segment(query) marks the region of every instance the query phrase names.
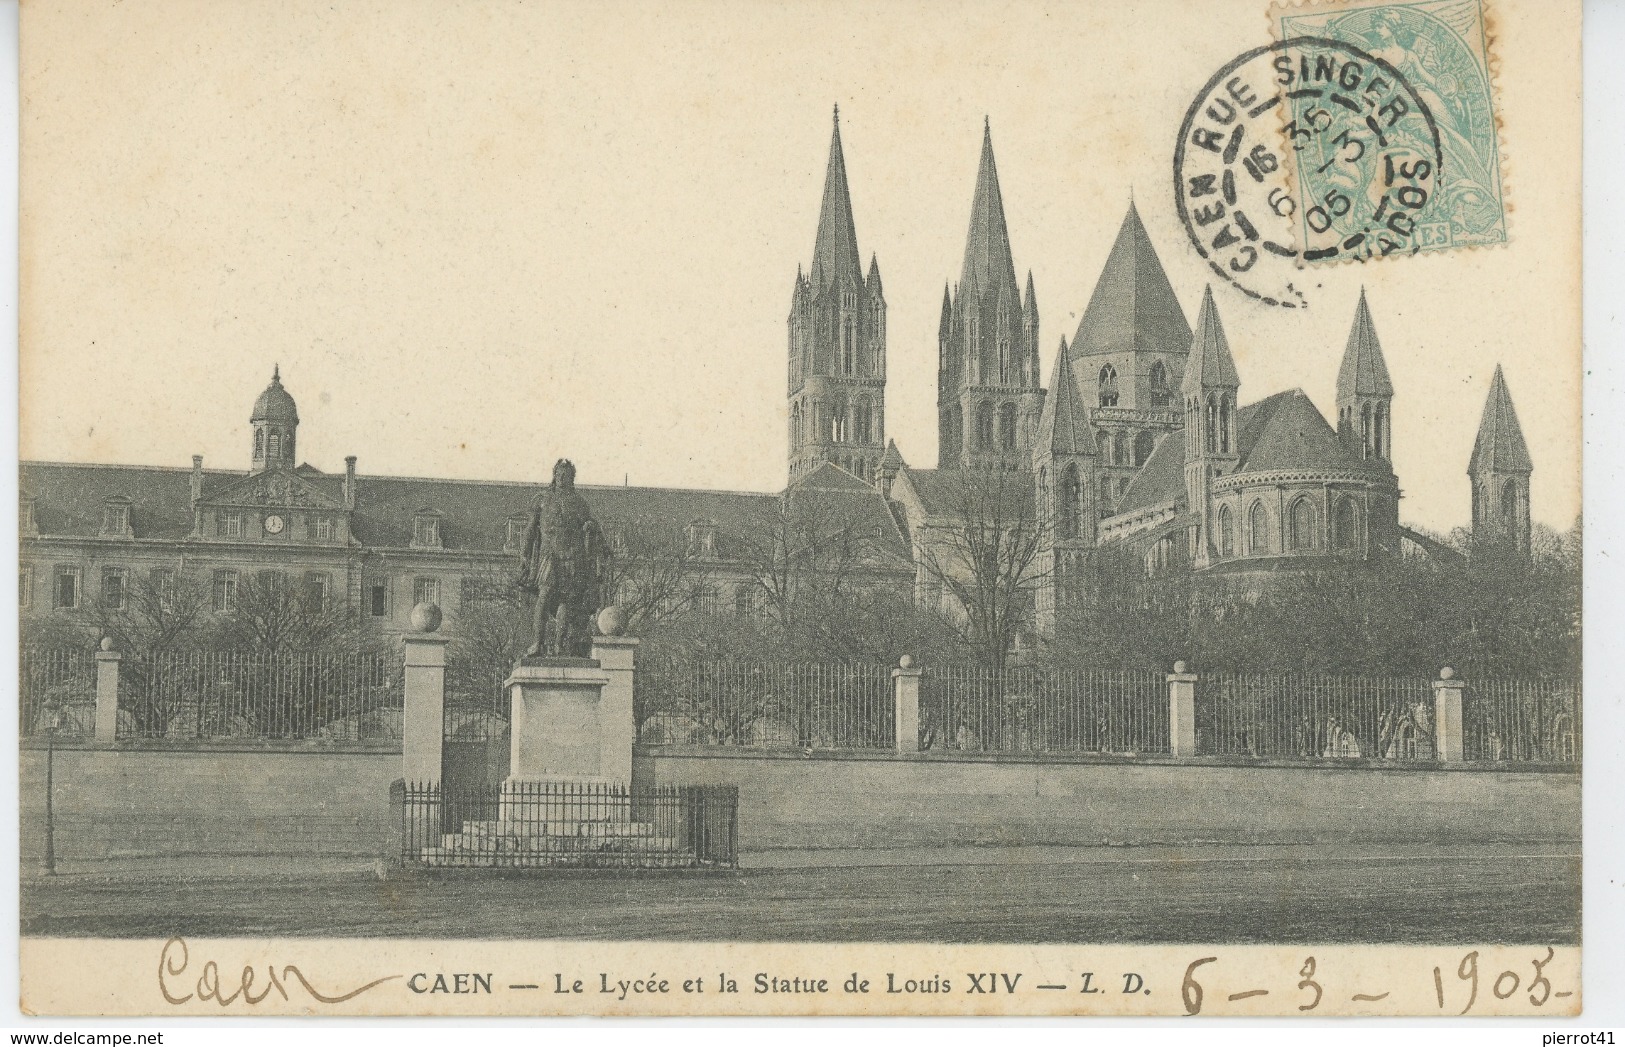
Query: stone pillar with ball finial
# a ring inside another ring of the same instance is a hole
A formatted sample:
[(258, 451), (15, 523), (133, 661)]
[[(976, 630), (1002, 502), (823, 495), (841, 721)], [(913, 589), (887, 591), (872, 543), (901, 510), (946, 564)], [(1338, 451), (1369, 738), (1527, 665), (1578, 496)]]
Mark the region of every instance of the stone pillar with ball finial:
[(1170, 754), (1179, 757), (1192, 757), (1197, 755), (1197, 738), (1195, 712), (1195, 692), (1198, 676), (1188, 671), (1185, 661), (1175, 661), (1172, 672), (1166, 678), (1169, 689), (1170, 719)]
[(894, 709), (895, 749), (899, 752), (918, 752), (920, 743), (919, 716), (920, 690), (923, 670), (915, 665), (913, 656), (903, 655), (899, 661), (899, 667), (892, 670), (891, 675), (894, 682)]
[(599, 663), (608, 680), (603, 689), (599, 710), (599, 733), (601, 746), (600, 775), (620, 783), (631, 782), (633, 746), (636, 740), (636, 728), (633, 702), (636, 652), (640, 640), (625, 635), (626, 619), (622, 607), (611, 605), (599, 611), (596, 620), (596, 633), (592, 641), (591, 657)]
[(442, 620), (442, 611), (436, 603), (426, 602), (413, 606), (410, 616), (412, 631), (403, 636), (404, 652), (403, 716), (402, 734), (403, 780), (413, 787), (439, 784), (442, 775), (443, 726), (447, 637), (436, 635)]
[(1441, 669), (1438, 680), (1433, 680), (1435, 737), (1437, 758), (1443, 762), (1461, 762), (1464, 758), (1463, 721), (1463, 693), (1466, 682), (1456, 676), (1454, 670), (1448, 666)]

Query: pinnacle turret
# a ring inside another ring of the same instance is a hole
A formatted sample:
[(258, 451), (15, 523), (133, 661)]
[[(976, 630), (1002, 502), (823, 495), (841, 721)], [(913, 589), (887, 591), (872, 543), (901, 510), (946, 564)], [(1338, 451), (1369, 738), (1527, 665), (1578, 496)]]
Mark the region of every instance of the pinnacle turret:
[(1211, 284), (1205, 290), (1197, 325), (1191, 343), (1181, 390), (1185, 396), (1200, 396), (1206, 389), (1235, 389), (1239, 387), (1239, 379), (1211, 292)]
[(1370, 314), (1365, 293), (1362, 289), (1337, 379), (1337, 395), (1340, 402), (1362, 396), (1391, 397), (1394, 392), (1379, 341)]

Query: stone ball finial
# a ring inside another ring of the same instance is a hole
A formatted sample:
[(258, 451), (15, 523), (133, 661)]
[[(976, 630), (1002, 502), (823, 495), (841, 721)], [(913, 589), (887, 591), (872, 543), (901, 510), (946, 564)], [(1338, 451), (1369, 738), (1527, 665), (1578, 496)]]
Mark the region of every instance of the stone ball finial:
[(414, 630), (423, 633), (433, 633), (441, 626), (443, 616), (441, 609), (435, 602), (423, 602), (415, 605), (410, 612), (410, 621)]
[(1174, 662), (1173, 671), (1177, 674), (1185, 674), (1187, 671), (1187, 664), (1182, 660)]
[(112, 636), (104, 636), (100, 641), (100, 649), (105, 652), (111, 652), (114, 646), (114, 642)]
[(618, 604), (612, 604), (601, 608), (596, 617), (596, 624), (598, 632), (601, 636), (614, 637), (621, 636), (626, 628), (626, 616), (624, 611)]
[(1451, 680), (1455, 674), (1454, 668), (1447, 666), (1441, 669), (1440, 674), (1440, 679), (1445, 680)]
[(911, 655), (905, 654), (899, 658), (899, 666), (903, 669), (908, 669), (912, 668), (914, 664), (914, 660)]

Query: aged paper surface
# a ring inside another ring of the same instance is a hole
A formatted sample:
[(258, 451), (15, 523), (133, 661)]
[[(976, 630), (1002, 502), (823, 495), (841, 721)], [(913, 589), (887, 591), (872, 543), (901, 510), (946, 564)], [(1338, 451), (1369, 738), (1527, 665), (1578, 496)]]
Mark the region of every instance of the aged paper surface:
[(1457, 0), (1010, 5), (80, 2), (28, 1), (22, 11), (21, 266), (21, 1002), (27, 1014), (1573, 1015), (1580, 1012), (1580, 8)]

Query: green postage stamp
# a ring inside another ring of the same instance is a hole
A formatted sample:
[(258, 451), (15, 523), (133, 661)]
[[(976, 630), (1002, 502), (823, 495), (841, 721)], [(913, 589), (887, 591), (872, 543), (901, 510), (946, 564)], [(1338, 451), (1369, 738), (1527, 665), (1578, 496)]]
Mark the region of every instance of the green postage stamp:
[[(1272, 7), (1270, 15), (1276, 41), (1307, 37), (1348, 44), (1393, 67), (1424, 106), (1436, 130), (1439, 162), (1434, 193), (1412, 218), (1416, 226), (1410, 243), (1419, 251), (1504, 243), (1508, 236), (1491, 48), (1493, 35), (1482, 0), (1347, 0), (1343, 2)], [(1295, 152), (1295, 178), (1305, 201), (1319, 200), (1343, 188), (1337, 181), (1353, 174), (1338, 155), (1352, 147), (1318, 135), (1308, 147)], [(1307, 94), (1290, 100), (1289, 118), (1310, 127), (1321, 100)], [(1299, 211), (1300, 243), (1308, 243), (1327, 231), (1309, 225), (1324, 213), (1306, 207)], [(1380, 180), (1382, 172), (1368, 172)]]

